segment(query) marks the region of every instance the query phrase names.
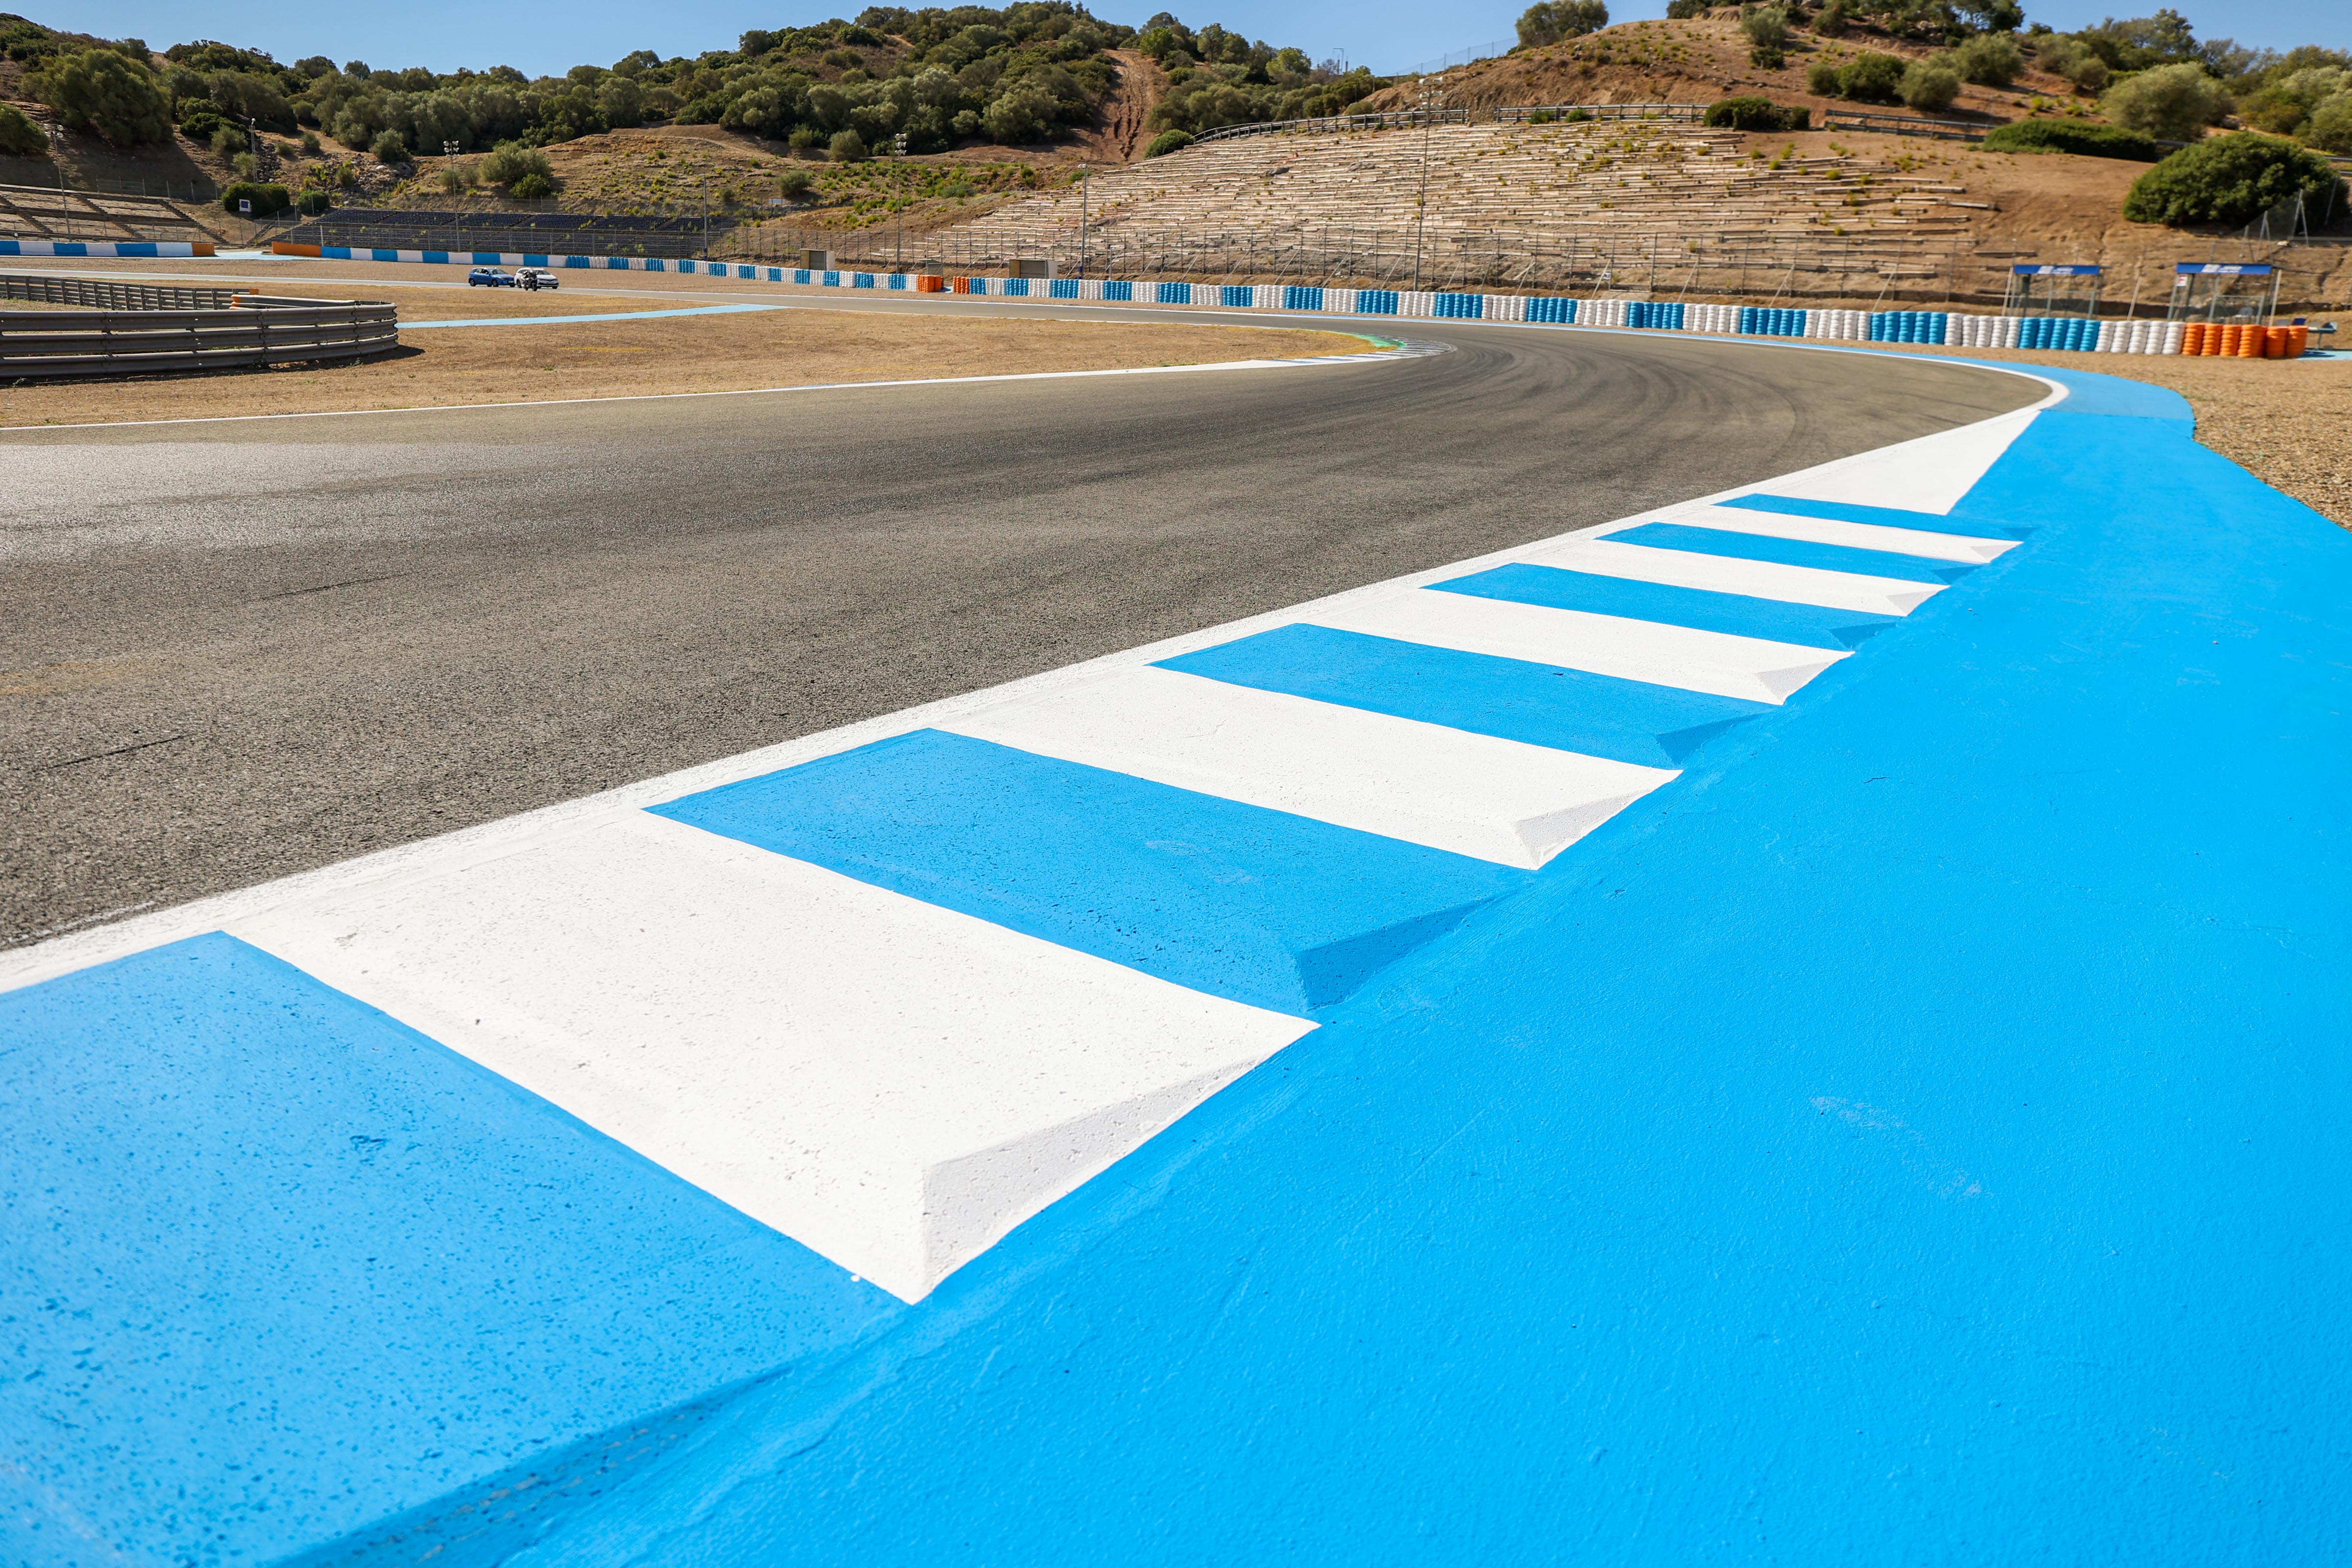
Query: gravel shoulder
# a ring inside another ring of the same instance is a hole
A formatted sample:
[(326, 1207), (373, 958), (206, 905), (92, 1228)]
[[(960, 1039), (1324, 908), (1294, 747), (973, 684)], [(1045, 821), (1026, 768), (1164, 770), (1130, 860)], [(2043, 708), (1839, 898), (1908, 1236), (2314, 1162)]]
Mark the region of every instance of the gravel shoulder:
[(373, 280), (341, 287), (289, 280), (266, 286), (273, 296), (395, 298), (404, 321), (529, 319), (524, 324), (422, 329), (405, 333), (399, 353), (364, 363), (67, 384), (30, 383), (0, 388), (0, 427), (240, 416), (440, 407), (541, 400), (741, 391), (772, 387), (1036, 373), (1097, 371), (1365, 353), (1364, 338), (1341, 332), (1216, 325), (1134, 323), (825, 310), (798, 304), (720, 314), (555, 324), (560, 318), (718, 303), (683, 296), (672, 299), (383, 288)]

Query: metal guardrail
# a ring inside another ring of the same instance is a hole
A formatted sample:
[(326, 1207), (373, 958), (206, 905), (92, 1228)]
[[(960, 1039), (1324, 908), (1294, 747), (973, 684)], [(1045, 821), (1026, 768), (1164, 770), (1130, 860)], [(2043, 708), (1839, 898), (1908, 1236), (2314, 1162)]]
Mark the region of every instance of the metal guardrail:
[(1557, 121), (1648, 121), (1699, 124), (1708, 105), (1653, 102), (1649, 104), (1569, 104), (1502, 107), (1492, 111), (1496, 123), (1528, 123), (1536, 114), (1549, 114)]
[(117, 310), (227, 310), (240, 297), (237, 289), (152, 285), (43, 274), (0, 274), (0, 299)]
[(1929, 137), (1943, 140), (1981, 142), (1991, 126), (1910, 116), (1880, 115), (1859, 111), (1832, 109), (1823, 111), (1822, 125), (1822, 130), (1841, 129)]
[(224, 310), (0, 312), (0, 379), (58, 376), (99, 376), (262, 367), (275, 363), (366, 357), (398, 347), (396, 308), (389, 302), (309, 300), (247, 295)]
[(1276, 132), (1334, 133), (1368, 130), (1411, 128), (1427, 124), (1469, 124), (1471, 111), (1462, 109), (1447, 110), (1413, 110), (1268, 122), (1257, 122), (1217, 128), (1201, 133), (1193, 139), (1193, 145), (1241, 136)]

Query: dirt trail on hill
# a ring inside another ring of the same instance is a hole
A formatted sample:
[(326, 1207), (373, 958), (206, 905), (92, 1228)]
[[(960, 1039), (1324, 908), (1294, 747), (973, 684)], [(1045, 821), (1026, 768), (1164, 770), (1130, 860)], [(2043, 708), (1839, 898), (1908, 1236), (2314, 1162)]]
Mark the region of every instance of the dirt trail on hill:
[(1165, 91), (1166, 80), (1156, 63), (1139, 51), (1123, 49), (1107, 51), (1119, 65), (1117, 84), (1100, 107), (1097, 126), (1077, 133), (1075, 139), (1087, 154), (1118, 163), (1130, 163), (1141, 155), (1148, 114)]

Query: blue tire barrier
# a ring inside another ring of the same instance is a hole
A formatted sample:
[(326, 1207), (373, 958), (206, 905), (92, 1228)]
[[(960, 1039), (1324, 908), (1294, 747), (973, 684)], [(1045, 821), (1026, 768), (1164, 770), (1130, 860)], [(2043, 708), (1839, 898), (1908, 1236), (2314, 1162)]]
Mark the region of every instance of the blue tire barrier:
[(877, 287), (877, 279), (875, 274), (861, 272), (850, 274), (852, 287), (857, 289), (873, 289)]
[(1400, 300), (1399, 293), (1394, 290), (1366, 289), (1358, 291), (1357, 307), (1359, 313), (1393, 315), (1398, 313)]
[(1134, 300), (1135, 284), (1130, 281), (1107, 281), (1104, 286), (1104, 297), (1105, 300), (1130, 301)]
[(1433, 300), (1433, 314), (1439, 318), (1479, 320), (1484, 318), (1485, 295), (1448, 292), (1436, 294)]
[(1081, 297), (1079, 280), (1056, 279), (1048, 282), (1048, 297), (1057, 299), (1077, 299)]
[(1156, 285), (1156, 302), (1163, 304), (1190, 304), (1192, 298), (1192, 286), (1188, 283), (1174, 283), (1163, 282)]
[(1286, 310), (1320, 310), (1324, 309), (1324, 289), (1318, 286), (1286, 286), (1282, 303)]
[(1247, 309), (1253, 304), (1253, 289), (1248, 286), (1225, 285), (1220, 287), (1218, 303), (1226, 308), (1238, 309)]
[(1002, 292), (1008, 297), (1028, 297), (1031, 293), (1031, 279), (1024, 278), (1003, 279)]
[(1578, 300), (1568, 298), (1530, 298), (1527, 303), (1527, 320), (1531, 322), (1556, 324), (1573, 324), (1577, 318)]

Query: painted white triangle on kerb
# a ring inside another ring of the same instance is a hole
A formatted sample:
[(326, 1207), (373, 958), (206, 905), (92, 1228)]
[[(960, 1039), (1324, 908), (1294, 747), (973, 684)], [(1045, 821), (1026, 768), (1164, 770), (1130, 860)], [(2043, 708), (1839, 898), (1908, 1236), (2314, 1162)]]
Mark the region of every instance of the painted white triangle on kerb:
[(1772, 482), (1765, 489), (1771, 495), (1948, 515), (2003, 455), (2037, 416), (2033, 410), (2023, 410), (1950, 431), (1895, 445)]

